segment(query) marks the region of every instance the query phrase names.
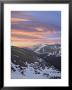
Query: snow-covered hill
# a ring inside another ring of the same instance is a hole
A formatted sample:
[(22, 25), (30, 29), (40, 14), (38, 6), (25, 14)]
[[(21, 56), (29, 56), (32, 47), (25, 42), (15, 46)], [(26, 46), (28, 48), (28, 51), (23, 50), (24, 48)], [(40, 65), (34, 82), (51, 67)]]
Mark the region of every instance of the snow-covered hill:
[(53, 67), (45, 67), (44, 69), (41, 67), (36, 69), (36, 67), (35, 69), (32, 63), (32, 65), (30, 64), (27, 65), (27, 67), (19, 67), (19, 65), (16, 65), (12, 63), (12, 68), (13, 68), (11, 72), (11, 78), (14, 79), (60, 79), (61, 78), (61, 74), (60, 71), (57, 70)]

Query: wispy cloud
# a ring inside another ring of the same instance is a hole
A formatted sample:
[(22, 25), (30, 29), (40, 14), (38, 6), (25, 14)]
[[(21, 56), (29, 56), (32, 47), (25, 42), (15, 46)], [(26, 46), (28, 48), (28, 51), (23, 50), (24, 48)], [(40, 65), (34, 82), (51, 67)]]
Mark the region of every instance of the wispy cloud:
[(51, 30), (45, 31), (36, 31), (32, 32), (24, 30), (20, 30), (12, 29), (11, 32), (12, 35), (21, 36), (32, 36), (33, 39), (33, 37), (36, 38), (36, 37), (42, 39), (46, 37), (47, 38), (48, 34), (49, 36), (52, 35), (56, 34), (56, 31), (49, 31)]
[[(11, 34), (12, 34), (12, 37), (11, 40), (12, 40), (12, 45), (16, 45), (16, 46), (19, 46), (19, 47), (22, 46), (23, 48), (24, 46), (27, 47), (28, 46), (28, 47), (35, 44), (42, 44), (42, 43), (47, 43), (47, 44), (54, 44), (58, 42), (60, 42), (60, 39), (57, 38), (55, 37), (55, 38), (51, 38), (52, 37), (52, 35), (54, 36), (54, 34), (56, 34), (56, 32), (55, 31), (47, 31), (47, 32), (44, 32), (44, 31), (27, 32), (23, 30), (12, 30)], [(49, 36), (51, 35), (51, 37), (49, 38)], [(19, 45), (20, 45), (20, 46)], [(25, 45), (26, 45), (26, 46)]]
[(12, 24), (15, 23), (28, 21), (32, 21), (26, 18), (11, 18), (11, 22)]

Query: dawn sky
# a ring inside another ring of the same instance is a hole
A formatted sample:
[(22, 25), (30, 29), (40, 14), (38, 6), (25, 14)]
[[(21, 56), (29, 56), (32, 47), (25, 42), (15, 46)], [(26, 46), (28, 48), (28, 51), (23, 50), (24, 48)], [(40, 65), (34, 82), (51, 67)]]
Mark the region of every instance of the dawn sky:
[(59, 11), (12, 11), (11, 14), (11, 45), (21, 47), (30, 47), (34, 45), (41, 44), (60, 44), (61, 42), (61, 12)]

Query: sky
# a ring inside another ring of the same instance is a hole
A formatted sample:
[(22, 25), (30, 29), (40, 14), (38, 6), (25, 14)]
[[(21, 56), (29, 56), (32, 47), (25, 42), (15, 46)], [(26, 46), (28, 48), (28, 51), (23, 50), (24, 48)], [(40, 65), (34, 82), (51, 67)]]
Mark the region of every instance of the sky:
[(44, 44), (50, 44), (48, 45), (57, 44), (61, 44), (61, 12), (59, 11), (11, 11), (11, 44), (12, 46), (23, 47), (32, 47), (33, 45)]

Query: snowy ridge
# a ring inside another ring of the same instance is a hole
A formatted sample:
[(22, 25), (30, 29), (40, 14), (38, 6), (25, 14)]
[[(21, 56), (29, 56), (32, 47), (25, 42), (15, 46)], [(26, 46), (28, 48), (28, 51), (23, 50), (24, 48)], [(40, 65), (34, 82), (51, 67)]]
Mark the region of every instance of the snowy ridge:
[[(11, 71), (11, 75), (12, 73), (11, 78), (14, 79), (58, 79), (56, 78), (60, 79), (61, 75), (60, 71), (59, 71), (53, 68), (55, 67), (51, 66), (53, 67), (46, 67), (46, 65), (44, 69), (42, 69), (42, 67), (36, 69), (32, 66), (35, 64), (28, 64), (27, 67), (20, 67), (19, 69), (19, 65), (16, 65), (12, 63), (12, 65), (11, 63), (12, 67), (16, 70), (15, 71)], [(21, 68), (21, 69), (20, 70), (20, 68)]]
[(39, 50), (46, 46), (47, 45), (43, 44), (39, 46), (34, 52), (37, 52), (37, 54)]
[(58, 56), (56, 57), (61, 56), (61, 46), (59, 45), (53, 45), (41, 44), (42, 45), (35, 46), (34, 45), (33, 50), (35, 53), (42, 54), (48, 54), (48, 56), (53, 55), (54, 55)]

